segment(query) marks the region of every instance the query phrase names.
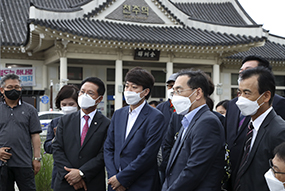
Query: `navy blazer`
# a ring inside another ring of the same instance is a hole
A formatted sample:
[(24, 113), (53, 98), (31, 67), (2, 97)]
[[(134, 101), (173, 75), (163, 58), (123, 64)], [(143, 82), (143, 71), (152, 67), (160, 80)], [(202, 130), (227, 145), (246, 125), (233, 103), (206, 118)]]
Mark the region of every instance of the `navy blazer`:
[[(230, 180), (228, 183), (228, 190), (231, 190), (234, 186), (233, 184), (236, 178), (236, 176), (242, 155), (243, 151), (243, 148), (246, 136), (247, 128), (246, 128), (251, 118), (250, 116), (247, 116), (244, 121), (241, 127), (238, 130), (239, 123), (240, 111), (236, 104), (238, 97), (236, 97), (229, 102), (228, 105), (225, 122), (226, 135), (226, 139), (230, 150), (230, 156), (232, 173), (231, 174)], [(275, 95), (274, 97), (272, 106), (276, 113), (282, 117), (284, 120), (285, 118), (285, 99), (279, 95)]]
[(53, 155), (54, 161), (58, 171), (56, 178), (54, 187), (54, 191), (74, 191), (74, 188), (68, 184), (64, 177), (68, 172), (64, 170), (64, 166), (71, 168), (79, 169), (83, 172), (85, 177), (84, 179), (88, 190), (91, 191), (106, 191), (105, 174), (104, 164), (103, 149), (103, 145), (107, 134), (107, 130), (110, 122), (110, 120), (97, 111), (93, 118), (89, 128), (82, 146), (81, 146), (80, 123), (80, 110), (70, 114), (65, 115), (60, 118), (56, 133), (55, 140), (52, 145), (53, 149)]
[(224, 129), (218, 117), (209, 110), (208, 106), (205, 105), (197, 112), (191, 121), (183, 137), (182, 136), (184, 129), (182, 127), (171, 151), (166, 170), (166, 176), (162, 191), (175, 191), (179, 190), (188, 191), (196, 190), (205, 191), (221, 191), (221, 182), (223, 175), (223, 170), (225, 150), (224, 149), (225, 142), (224, 135)]
[(159, 104), (156, 108), (161, 111), (165, 118), (165, 123), (168, 127), (168, 125), (170, 121), (170, 119), (173, 113), (173, 108), (170, 108), (170, 104), (169, 99), (168, 100)]
[[(157, 154), (161, 143), (165, 125), (164, 124), (164, 117), (160, 111), (150, 106), (146, 103), (143, 107), (136, 120), (129, 134), (125, 140), (125, 138), (129, 109), (129, 105), (116, 111), (113, 116), (111, 122), (108, 132), (107, 138), (104, 145), (104, 158), (109, 178), (115, 175), (120, 183), (129, 191), (155, 191), (160, 190), (160, 186), (157, 163)], [(109, 184), (108, 190), (113, 190)]]
[[(46, 139), (44, 143), (44, 149), (46, 153), (52, 154), (52, 141), (55, 136), (53, 128), (57, 127), (59, 120), (61, 117), (62, 116), (58, 117), (54, 119), (49, 123), (47, 132)], [(52, 174), (52, 178), (51, 187), (53, 190), (54, 186), (54, 182), (56, 177), (57, 171), (57, 169), (55, 165), (53, 167)]]

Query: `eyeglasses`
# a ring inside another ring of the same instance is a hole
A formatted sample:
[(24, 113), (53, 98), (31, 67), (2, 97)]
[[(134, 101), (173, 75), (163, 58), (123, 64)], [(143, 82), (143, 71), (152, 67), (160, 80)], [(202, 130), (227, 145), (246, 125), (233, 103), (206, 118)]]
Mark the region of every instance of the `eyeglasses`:
[(166, 87), (169, 88), (173, 88), (174, 85), (172, 84), (167, 84)]
[(275, 167), (272, 162), (272, 159), (269, 159), (269, 165), (271, 169), (272, 169), (275, 174), (285, 174), (285, 172), (279, 172), (274, 169)]
[(79, 93), (79, 95), (85, 94), (85, 93), (89, 95), (91, 97), (95, 97), (96, 96), (94, 92), (90, 91), (85, 92), (82, 90), (80, 90)]
[(182, 93), (182, 92), (190, 90), (192, 90), (192, 88), (187, 89), (181, 90), (182, 89), (173, 90), (173, 92), (171, 92), (172, 96), (175, 95), (181, 95)]
[(21, 90), (22, 87), (17, 85), (15, 86), (9, 85), (3, 88), (6, 88), (4, 89), (10, 90), (14, 89), (17, 90)]

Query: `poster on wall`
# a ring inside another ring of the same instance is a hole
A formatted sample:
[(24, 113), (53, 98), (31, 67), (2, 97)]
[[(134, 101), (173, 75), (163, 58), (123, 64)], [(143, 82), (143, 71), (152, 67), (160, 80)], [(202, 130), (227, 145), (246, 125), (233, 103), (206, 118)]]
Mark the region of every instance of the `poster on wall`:
[(35, 79), (35, 68), (33, 67), (25, 67), (21, 68), (8, 68), (0, 69), (0, 79), (7, 74), (12, 73), (13, 73), (19, 76), (22, 84), (22, 86), (36, 86)]

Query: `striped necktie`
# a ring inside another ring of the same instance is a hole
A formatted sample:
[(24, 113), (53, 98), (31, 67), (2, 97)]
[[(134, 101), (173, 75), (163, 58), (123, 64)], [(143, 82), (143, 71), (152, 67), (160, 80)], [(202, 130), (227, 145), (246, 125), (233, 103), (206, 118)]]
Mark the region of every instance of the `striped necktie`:
[(253, 130), (254, 128), (252, 124), (252, 122), (249, 123), (246, 136), (246, 141), (244, 145), (244, 149), (242, 158), (239, 169), (237, 175), (236, 179), (235, 184), (234, 190), (236, 191), (240, 190), (240, 183), (241, 175), (243, 174), (245, 165), (247, 162), (250, 151), (251, 142), (253, 134)]

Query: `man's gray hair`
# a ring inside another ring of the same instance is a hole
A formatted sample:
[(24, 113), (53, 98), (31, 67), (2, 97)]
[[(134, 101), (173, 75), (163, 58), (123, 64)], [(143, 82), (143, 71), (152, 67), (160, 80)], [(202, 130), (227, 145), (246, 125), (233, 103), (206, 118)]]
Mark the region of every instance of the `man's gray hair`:
[(4, 87), (5, 85), (6, 80), (12, 79), (13, 80), (18, 80), (21, 84), (21, 81), (18, 75), (11, 73), (9, 74), (8, 74), (1, 78), (1, 82), (0, 83), (1, 87)]

